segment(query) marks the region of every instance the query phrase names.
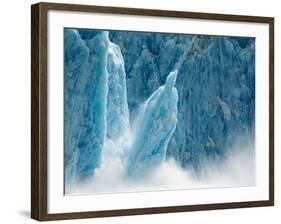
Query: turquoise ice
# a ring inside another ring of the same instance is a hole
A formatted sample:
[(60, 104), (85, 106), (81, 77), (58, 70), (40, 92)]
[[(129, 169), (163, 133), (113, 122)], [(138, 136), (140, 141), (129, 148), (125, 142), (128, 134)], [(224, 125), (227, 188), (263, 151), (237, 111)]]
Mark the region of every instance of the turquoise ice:
[[(119, 46), (109, 41), (107, 32), (101, 32), (97, 33), (90, 39), (83, 40), (77, 30), (65, 29), (65, 89), (66, 93), (65, 109), (66, 113), (65, 120), (65, 157), (66, 181), (72, 182), (83, 180), (94, 175), (95, 170), (100, 167), (104, 143), (109, 140), (113, 142), (120, 140), (130, 129), (129, 120), (129, 114), (127, 98), (126, 75), (124, 65), (124, 60), (121, 52)], [(165, 159), (168, 143), (176, 127), (177, 119), (177, 105), (178, 97), (176, 88), (174, 87), (177, 76), (177, 71), (174, 71), (167, 77), (165, 85), (161, 86), (149, 97), (145, 103), (143, 114), (140, 115), (140, 124), (135, 133), (134, 132), (135, 139), (131, 145), (125, 149), (127, 154), (123, 159), (129, 173), (137, 176), (152, 168), (161, 164)]]
[[(234, 144), (237, 136), (241, 137), (241, 142), (246, 141), (253, 137), (255, 132), (255, 39), (246, 37), (227, 37), (137, 32), (110, 31), (110, 32), (82, 29), (69, 29), (64, 30), (65, 50), (64, 54), (65, 114), (65, 179), (69, 182), (81, 181), (93, 177), (101, 165), (105, 143), (110, 142), (112, 152), (116, 150), (120, 151), (129, 176), (139, 176), (148, 173), (169, 158), (174, 158), (182, 167), (197, 170), (204, 166), (204, 160), (223, 160), (229, 145)], [(129, 134), (130, 141), (126, 142), (126, 146), (122, 147), (122, 142)]]
[(128, 104), (130, 113), (130, 119), (134, 121), (139, 109), (151, 94), (160, 86), (164, 84), (169, 72), (178, 69), (177, 81), (175, 86), (178, 92), (177, 125), (176, 129), (168, 144), (167, 157), (173, 158), (183, 167), (197, 171), (204, 167), (204, 161), (208, 160), (218, 163), (222, 162), (231, 146), (238, 143), (242, 144), (254, 138), (255, 126), (255, 38), (243, 37), (196, 35), (143, 32), (124, 32), (114, 31), (109, 34), (111, 41), (119, 45), (123, 54), (127, 79)]
[(107, 54), (109, 46), (108, 32), (100, 32), (96, 37), (88, 41), (83, 41), (76, 30), (67, 29), (65, 32), (65, 94), (65, 122), (65, 169), (66, 181), (74, 181), (86, 178), (93, 175), (95, 169), (100, 166), (102, 150), (106, 133), (106, 99), (108, 92)]
[(106, 102), (107, 102), (107, 114), (106, 118), (107, 124), (107, 137), (113, 140), (117, 140), (124, 135), (125, 131), (129, 128), (129, 113), (127, 99), (126, 75), (124, 67), (124, 61), (119, 46), (111, 42), (110, 41), (107, 57), (107, 61), (108, 83), (108, 89), (109, 89)]
[(177, 122), (177, 108), (178, 96), (177, 89), (174, 87), (178, 72), (174, 71), (167, 76), (165, 84), (157, 89), (147, 100), (144, 104), (144, 107), (140, 114), (140, 118), (137, 125), (137, 129), (135, 135), (135, 139), (133, 143), (129, 154), (128, 167), (128, 172), (130, 176), (139, 176), (152, 171), (152, 169), (159, 166), (165, 160), (166, 156), (167, 147), (171, 137), (175, 130)]

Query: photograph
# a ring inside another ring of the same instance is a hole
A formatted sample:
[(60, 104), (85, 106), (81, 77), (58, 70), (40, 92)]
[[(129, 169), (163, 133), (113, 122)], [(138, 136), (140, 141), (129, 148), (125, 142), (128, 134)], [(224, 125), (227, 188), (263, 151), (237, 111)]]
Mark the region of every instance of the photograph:
[(218, 188), (245, 187), (256, 185), (255, 117), (256, 37), (190, 34), (116, 30), (89, 29), (76, 27), (64, 27), (63, 33), (64, 67), (63, 93), (64, 151), (64, 195), (80, 195), (180, 190)]
[(40, 2), (31, 7), (31, 135), (31, 217), (38, 221), (124, 216), (270, 206), (274, 205), (274, 17), (245, 14), (222, 14), (205, 10), (201, 12), (106, 6)]

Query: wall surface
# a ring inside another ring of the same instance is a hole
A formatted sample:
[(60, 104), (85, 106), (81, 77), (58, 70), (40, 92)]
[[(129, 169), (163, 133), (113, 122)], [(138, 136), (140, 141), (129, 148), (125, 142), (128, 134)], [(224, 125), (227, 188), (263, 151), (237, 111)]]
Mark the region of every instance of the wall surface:
[[(0, 124), (1, 150), (0, 165), (1, 169), (0, 202), (1, 213), (0, 218), (0, 223), (37, 223), (29, 218), (30, 214), (30, 40), (30, 5), (37, 2), (29, 0), (25, 1), (2, 1), (0, 17), (1, 30), (0, 41), (0, 66), (1, 70), (0, 81), (0, 95), (1, 109)], [(173, 10), (196, 11), (221, 13), (271, 16), (275, 16), (275, 89), (275, 131), (276, 191), (276, 207), (240, 209), (169, 214), (123, 217), (65, 221), (52, 223), (95, 223), (99, 224), (114, 223), (178, 223), (212, 224), (226, 223), (230, 224), (243, 223), (280, 223), (281, 213), (281, 195), (279, 190), (281, 182), (280, 166), (281, 128), (281, 122), (280, 118), (281, 108), (280, 100), (281, 94), (280, 81), (280, 65), (276, 62), (280, 60), (281, 49), (280, 40), (281, 19), (279, 1), (270, 0), (264, 1), (236, 0), (221, 1), (207, 0), (177, 0), (169, 1), (153, 0), (149, 1), (141, 0), (98, 0), (88, 1), (84, 0), (76, 1), (68, 0), (68, 3), (93, 4), (100, 5), (147, 8)]]

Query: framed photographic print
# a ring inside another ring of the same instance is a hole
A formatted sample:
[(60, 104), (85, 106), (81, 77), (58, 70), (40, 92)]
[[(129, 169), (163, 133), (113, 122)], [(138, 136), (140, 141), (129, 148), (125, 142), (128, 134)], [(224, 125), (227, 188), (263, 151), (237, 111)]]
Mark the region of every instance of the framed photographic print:
[(48, 3), (39, 3), (32, 6), (32, 148), (32, 200), (31, 217), (39, 221), (50, 220), (130, 215), (262, 206), (272, 206), (274, 202), (274, 18), (187, 12)]

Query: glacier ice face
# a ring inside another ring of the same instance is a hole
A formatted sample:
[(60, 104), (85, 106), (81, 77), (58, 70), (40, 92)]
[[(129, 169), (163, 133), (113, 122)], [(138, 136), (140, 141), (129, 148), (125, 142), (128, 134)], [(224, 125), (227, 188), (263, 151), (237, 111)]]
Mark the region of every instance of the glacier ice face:
[(157, 167), (165, 160), (167, 147), (171, 137), (176, 127), (177, 121), (177, 110), (178, 94), (176, 88), (174, 87), (178, 72), (174, 71), (167, 76), (165, 85), (158, 88), (147, 100), (144, 104), (144, 108), (140, 115), (134, 141), (129, 155), (128, 164), (128, 170), (129, 176), (139, 177), (147, 172), (152, 172), (153, 168)]
[(119, 46), (110, 42), (108, 51), (107, 60), (107, 69), (109, 77), (108, 80), (108, 90), (109, 88), (107, 99), (107, 114), (106, 118), (107, 122), (107, 137), (115, 141), (124, 135), (125, 131), (129, 128), (129, 113), (127, 101), (126, 73), (125, 73), (123, 56), (122, 55)]
[(65, 58), (64, 62), (65, 74), (65, 93), (66, 91), (64, 102), (65, 111), (64, 115), (65, 133), (65, 151), (64, 155), (65, 165), (65, 178), (67, 181), (71, 181), (75, 175), (76, 171), (76, 166), (78, 155), (78, 151), (77, 146), (79, 139), (79, 133), (76, 129), (80, 130), (82, 126), (81, 122), (83, 118), (83, 113), (81, 113), (83, 106), (83, 104), (86, 100), (83, 94), (86, 87), (86, 83), (81, 77), (87, 76), (88, 72), (86, 68), (87, 62), (89, 55), (89, 51), (75, 30), (69, 30), (65, 30), (64, 35), (65, 41), (64, 52)]
[[(135, 32), (84, 30), (65, 29), (65, 164), (66, 181), (74, 179), (85, 179), (94, 174), (95, 170), (101, 165), (104, 146), (108, 142), (115, 157), (115, 151), (126, 150), (124, 160), (128, 159), (128, 170), (131, 176), (141, 173), (145, 173), (165, 159), (172, 157), (184, 167), (189, 167), (198, 171), (203, 164), (204, 159), (216, 160), (223, 159), (228, 149), (227, 145), (232, 145), (239, 134), (241, 143), (248, 140), (250, 136), (254, 137), (255, 121), (255, 42), (253, 38), (209, 36)], [(119, 140), (123, 138), (126, 132), (130, 132), (130, 126), (136, 119), (139, 123), (133, 133), (134, 141), (122, 146)], [(169, 75), (169, 71), (177, 71)]]
[(108, 80), (107, 65), (107, 56), (109, 41), (107, 32), (101, 32), (92, 39), (88, 41), (83, 41), (76, 30), (66, 29), (64, 35), (65, 41), (65, 165), (66, 181), (72, 182), (78, 179), (85, 179), (93, 174), (95, 169), (100, 166), (101, 156), (106, 130), (106, 101), (108, 89), (107, 84)]
[(176, 129), (168, 145), (167, 156), (175, 158), (182, 166), (198, 170), (204, 165), (203, 160), (222, 160), (229, 147), (234, 144), (238, 137), (241, 144), (254, 137), (255, 127), (255, 39), (246, 37), (233, 37), (168, 34), (125, 32), (109, 32), (110, 40), (119, 45), (124, 58), (127, 77), (128, 100), (130, 119), (134, 119), (140, 106), (159, 86), (164, 84), (169, 71), (178, 69), (178, 76), (176, 86), (179, 95), (178, 106), (178, 121)]
[[(65, 29), (65, 94), (66, 98), (65, 105), (65, 140), (66, 181), (71, 182), (83, 180), (93, 175), (96, 168), (100, 167), (105, 141), (109, 142), (113, 148), (110, 153), (114, 154), (118, 151), (126, 150), (127, 145), (120, 149), (121, 146), (113, 143), (124, 136), (129, 128), (129, 113), (127, 99), (126, 76), (123, 58), (119, 46), (109, 41), (107, 32), (94, 32), (90, 36), (75, 30)], [(127, 151), (129, 160), (127, 169), (134, 174), (142, 172), (160, 164), (165, 158), (168, 143), (176, 127), (177, 115), (177, 104), (178, 98), (177, 91), (174, 86), (176, 81), (177, 71), (170, 73), (166, 80), (166, 84), (156, 90), (146, 102), (146, 103), (137, 132), (135, 133), (136, 139), (130, 147), (130, 151)]]
[(73, 181), (76, 179), (84, 179), (92, 175), (95, 169), (99, 167), (101, 162), (102, 150), (104, 145), (105, 137), (115, 140), (122, 136), (129, 125), (129, 115), (127, 102), (126, 81), (126, 75), (124, 69), (124, 61), (119, 47), (115, 44), (110, 42), (108, 38), (108, 32), (97, 32), (89, 38), (83, 39), (81, 37), (85, 37), (75, 30), (67, 29), (65, 31), (65, 131), (65, 142), (66, 180)]

